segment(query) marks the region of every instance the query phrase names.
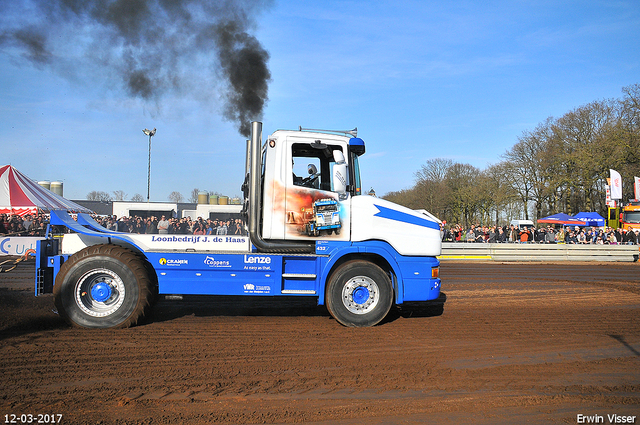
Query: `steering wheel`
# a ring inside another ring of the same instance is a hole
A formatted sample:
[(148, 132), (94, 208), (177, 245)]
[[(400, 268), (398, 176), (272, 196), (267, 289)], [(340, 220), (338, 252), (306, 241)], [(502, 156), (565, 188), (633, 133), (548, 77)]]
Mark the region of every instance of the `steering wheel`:
[(315, 182), (318, 178), (320, 173), (316, 173), (311, 175), (310, 175), (307, 177), (303, 179), (302, 178), (301, 185), (304, 186), (309, 187), (313, 187), (313, 186)]

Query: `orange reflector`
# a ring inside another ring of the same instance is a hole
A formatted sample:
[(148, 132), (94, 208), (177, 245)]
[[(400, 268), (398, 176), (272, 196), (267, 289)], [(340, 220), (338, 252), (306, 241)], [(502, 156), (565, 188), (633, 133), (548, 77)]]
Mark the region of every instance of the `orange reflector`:
[(432, 268), (432, 278), (439, 278), (439, 267), (437, 268)]

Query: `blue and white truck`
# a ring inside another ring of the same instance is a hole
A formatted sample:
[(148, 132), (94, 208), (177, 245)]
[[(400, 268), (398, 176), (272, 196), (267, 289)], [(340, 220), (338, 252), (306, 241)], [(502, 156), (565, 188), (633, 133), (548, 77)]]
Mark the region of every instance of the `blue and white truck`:
[[(440, 294), (439, 262), (436, 256), (441, 253), (440, 226), (431, 216), (361, 193), (358, 158), (366, 151), (364, 141), (352, 133), (316, 130), (276, 131), (262, 143), (262, 123), (252, 122), (252, 138), (247, 143), (247, 154), (243, 212), (249, 236), (219, 235), (130, 234), (106, 230), (85, 213), (72, 217), (64, 211), (52, 211), (47, 238), (38, 244), (36, 258), (36, 295), (53, 292), (55, 305), (60, 315), (72, 325), (87, 328), (115, 328), (135, 325), (147, 314), (157, 296), (190, 295), (300, 296), (315, 297), (344, 326), (373, 326), (386, 317), (392, 307), (403, 303), (436, 300)], [(306, 214), (318, 200), (338, 205), (340, 232), (305, 233)], [(305, 178), (294, 176), (294, 161), (311, 161), (316, 172)], [(60, 225), (68, 228), (62, 237), (54, 234)]]

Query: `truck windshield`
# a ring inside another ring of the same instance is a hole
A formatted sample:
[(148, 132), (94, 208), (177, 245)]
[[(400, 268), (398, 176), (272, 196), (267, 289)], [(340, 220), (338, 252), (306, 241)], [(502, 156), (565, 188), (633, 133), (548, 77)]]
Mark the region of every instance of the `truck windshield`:
[(330, 204), (328, 205), (323, 205), (317, 206), (317, 212), (332, 212), (337, 211), (337, 204)]
[(640, 223), (640, 211), (631, 211), (629, 212), (624, 212), (623, 217), (623, 221), (626, 223)]

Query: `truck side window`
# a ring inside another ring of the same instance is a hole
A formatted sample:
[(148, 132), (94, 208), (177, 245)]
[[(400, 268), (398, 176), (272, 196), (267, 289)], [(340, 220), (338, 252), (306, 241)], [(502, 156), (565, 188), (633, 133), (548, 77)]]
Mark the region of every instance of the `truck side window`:
[(332, 174), (331, 172), (334, 161), (333, 156), (333, 149), (343, 150), (339, 145), (296, 143), (292, 144), (293, 174), (293, 185), (300, 186), (328, 191), (331, 191), (333, 186), (331, 179)]
[(319, 188), (320, 179), (321, 179), (320, 173), (321, 167), (320, 162), (318, 158), (294, 157), (293, 160), (293, 165), (294, 185), (315, 188)]

